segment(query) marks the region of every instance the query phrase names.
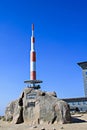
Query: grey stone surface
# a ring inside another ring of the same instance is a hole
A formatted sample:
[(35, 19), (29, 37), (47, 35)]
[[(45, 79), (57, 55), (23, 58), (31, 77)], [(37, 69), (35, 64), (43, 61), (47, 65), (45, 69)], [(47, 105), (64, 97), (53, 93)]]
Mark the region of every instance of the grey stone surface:
[(6, 121), (11, 121), (13, 118), (14, 110), (17, 104), (18, 100), (14, 100), (16, 101), (12, 101), (11, 104), (10, 102), (6, 108), (5, 113), (5, 117)]
[(57, 96), (55, 92), (43, 92), (43, 91), (32, 88), (25, 88), (19, 99), (13, 102), (6, 108), (6, 111), (5, 116), (7, 121), (10, 118), (12, 118), (14, 123), (18, 123), (27, 122), (34, 125), (37, 124), (41, 124), (45, 122), (49, 124), (58, 123), (66, 123), (70, 122), (71, 119), (69, 107), (67, 103), (57, 98)]
[(23, 107), (18, 105), (17, 105), (14, 112), (13, 117), (13, 121), (12, 122), (16, 124), (22, 123), (24, 121), (23, 118), (23, 113), (22, 115), (23, 111)]

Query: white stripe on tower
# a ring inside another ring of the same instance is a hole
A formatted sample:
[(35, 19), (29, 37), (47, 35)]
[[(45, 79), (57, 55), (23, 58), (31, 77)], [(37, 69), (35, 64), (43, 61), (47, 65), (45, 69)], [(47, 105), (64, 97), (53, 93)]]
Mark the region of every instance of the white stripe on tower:
[(36, 80), (36, 55), (35, 48), (35, 44), (34, 31), (34, 24), (32, 24), (32, 32), (31, 41), (31, 45), (30, 58), (30, 80)]

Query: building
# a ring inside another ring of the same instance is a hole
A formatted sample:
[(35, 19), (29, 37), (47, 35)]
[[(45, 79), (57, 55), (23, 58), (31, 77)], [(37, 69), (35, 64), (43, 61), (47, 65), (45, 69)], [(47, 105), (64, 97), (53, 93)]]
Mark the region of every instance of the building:
[(78, 62), (80, 63), (76, 63), (82, 68), (83, 75), (84, 85), (84, 89), (85, 97), (71, 98), (69, 98), (61, 99), (67, 102), (69, 104), (71, 112), (72, 111), (78, 111), (83, 112), (87, 112), (87, 62)]
[(87, 112), (87, 97), (81, 97), (79, 98), (71, 98), (61, 99), (65, 101), (69, 104), (70, 108), (70, 111), (74, 111)]
[(83, 74), (84, 86), (85, 97), (87, 97), (87, 62), (79, 62), (81, 63), (77, 63), (82, 69)]

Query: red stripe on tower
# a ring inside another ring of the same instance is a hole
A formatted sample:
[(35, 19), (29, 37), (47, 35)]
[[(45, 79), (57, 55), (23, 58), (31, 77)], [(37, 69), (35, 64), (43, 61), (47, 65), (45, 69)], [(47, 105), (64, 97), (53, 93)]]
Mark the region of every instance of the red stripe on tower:
[(35, 51), (31, 52), (30, 57), (30, 58), (32, 62), (36, 62), (36, 54)]
[(35, 46), (34, 42), (35, 44), (34, 31), (34, 24), (32, 24), (32, 32), (31, 41), (31, 45), (30, 58), (30, 80), (36, 80), (36, 57)]
[(36, 80), (36, 71), (31, 71), (30, 75), (31, 79), (32, 80)]
[(32, 43), (35, 43), (35, 39), (36, 38), (32, 37)]

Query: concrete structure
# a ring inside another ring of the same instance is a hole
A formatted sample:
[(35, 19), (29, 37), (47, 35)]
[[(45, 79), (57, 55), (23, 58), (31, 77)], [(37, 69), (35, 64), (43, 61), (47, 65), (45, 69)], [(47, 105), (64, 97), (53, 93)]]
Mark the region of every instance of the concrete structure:
[(77, 98), (71, 98), (61, 99), (65, 101), (69, 104), (70, 108), (70, 111), (76, 111), (83, 112), (87, 112), (87, 97), (81, 97)]
[(43, 82), (40, 80), (36, 80), (36, 56), (35, 47), (35, 43), (34, 30), (34, 24), (32, 24), (32, 30), (31, 43), (30, 57), (30, 80), (27, 80), (23, 82), (28, 84), (28, 87), (30, 83), (30, 87), (34, 87), (35, 89), (39, 89), (40, 87), (40, 85), (35, 85)]
[(84, 85), (85, 98), (86, 96), (87, 98), (87, 61), (85, 62), (76, 63), (82, 68), (83, 75)]

